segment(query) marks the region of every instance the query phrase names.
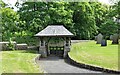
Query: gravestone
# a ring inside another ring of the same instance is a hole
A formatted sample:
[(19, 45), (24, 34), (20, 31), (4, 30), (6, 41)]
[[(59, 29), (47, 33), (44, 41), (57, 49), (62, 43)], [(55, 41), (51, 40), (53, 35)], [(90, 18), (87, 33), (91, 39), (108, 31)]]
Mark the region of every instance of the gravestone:
[(95, 41), (97, 41), (97, 36), (95, 36)]
[(112, 38), (112, 44), (118, 44), (119, 36), (117, 33), (113, 35)]
[(110, 40), (114, 39), (113, 38), (113, 35), (110, 35)]
[(107, 46), (107, 40), (103, 39), (101, 42), (101, 46)]
[(97, 42), (97, 44), (101, 44), (102, 38), (103, 40), (103, 36), (100, 32), (97, 36), (96, 40)]

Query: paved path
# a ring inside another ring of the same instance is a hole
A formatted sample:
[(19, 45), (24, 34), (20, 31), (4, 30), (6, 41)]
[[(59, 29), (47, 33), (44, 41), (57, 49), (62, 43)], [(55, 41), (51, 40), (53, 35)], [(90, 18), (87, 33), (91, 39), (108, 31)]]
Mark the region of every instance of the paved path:
[(54, 56), (50, 56), (46, 58), (40, 58), (40, 61), (39, 59), (38, 63), (40, 66), (41, 67), (48, 73), (100, 73), (100, 72), (88, 70), (88, 69), (79, 68), (66, 63), (66, 62), (63, 61), (65, 60), (59, 57)]

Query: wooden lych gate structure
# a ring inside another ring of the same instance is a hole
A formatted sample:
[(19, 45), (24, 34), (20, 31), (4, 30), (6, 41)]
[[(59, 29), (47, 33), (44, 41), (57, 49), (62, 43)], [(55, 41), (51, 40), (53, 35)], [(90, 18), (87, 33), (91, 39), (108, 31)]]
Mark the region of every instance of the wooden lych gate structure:
[(38, 37), (40, 41), (39, 48), (39, 53), (40, 53), (42, 57), (46, 57), (52, 54), (59, 56), (61, 56), (65, 58), (70, 50), (71, 42), (71, 37), (74, 35), (66, 29), (63, 25), (50, 25), (48, 26), (44, 29), (35, 35), (36, 36)]

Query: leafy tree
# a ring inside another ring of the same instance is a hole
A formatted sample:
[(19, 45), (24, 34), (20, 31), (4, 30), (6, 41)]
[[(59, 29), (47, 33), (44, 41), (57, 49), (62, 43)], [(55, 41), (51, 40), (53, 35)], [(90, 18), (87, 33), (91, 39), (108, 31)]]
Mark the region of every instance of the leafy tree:
[(98, 32), (100, 32), (100, 30), (99, 29), (102, 24), (105, 20), (107, 18), (105, 18), (107, 13), (109, 12), (108, 8), (109, 10), (109, 6), (104, 4), (104, 6), (102, 3), (98, 2), (90, 2), (91, 7), (93, 8), (95, 20)]
[(103, 23), (101, 24), (100, 29), (101, 33), (108, 39), (110, 35), (117, 33), (118, 33), (119, 23), (118, 25), (117, 20), (119, 16), (117, 15), (119, 14), (118, 10), (119, 12), (118, 7), (119, 7), (118, 4), (114, 4), (116, 5), (113, 5), (109, 7), (109, 11), (106, 15)]
[(11, 35), (15, 35), (14, 34), (17, 30), (18, 29), (16, 25), (17, 21), (19, 21), (19, 17), (15, 11), (14, 11), (10, 8), (2, 8), (0, 12), (2, 16), (0, 17), (2, 18), (1, 21), (2, 28), (3, 40), (7, 40), (11, 37), (13, 36)]
[(51, 2), (47, 3), (43, 2), (27, 2), (23, 3), (21, 8), (20, 9), (18, 13), (20, 14), (20, 17), (22, 21), (26, 21), (26, 30), (33, 31), (35, 33), (39, 32), (39, 31), (45, 27), (50, 24), (61, 24), (65, 25), (68, 29), (72, 30), (72, 9), (71, 11), (68, 7), (69, 4), (65, 2)]
[(8, 49), (11, 50), (15, 50), (15, 45), (12, 40), (12, 38), (9, 38), (9, 43), (7, 45)]
[[(73, 25), (72, 21), (73, 22), (72, 18), (73, 10), (69, 9), (69, 3), (63, 2), (49, 2), (48, 5), (48, 13), (50, 17), (49, 24), (58, 24), (59, 25), (60, 24), (65, 25), (67, 29), (72, 30), (73, 26)], [(54, 14), (54, 15), (53, 16), (53, 14)]]
[(18, 12), (20, 14), (20, 18), (21, 20), (26, 22), (26, 25), (23, 27), (27, 28), (25, 30), (33, 31), (33, 33), (36, 33), (41, 30), (41, 26), (42, 28), (44, 24), (46, 27), (47, 23), (48, 19), (49, 19), (47, 14), (46, 16), (46, 11), (47, 7), (46, 9), (46, 3), (38, 2), (26, 2), (22, 4), (22, 6)]
[[(40, 31), (48, 25), (50, 24), (54, 24), (58, 25), (62, 24), (63, 25), (69, 30), (76, 35), (75, 39), (91, 39), (99, 32), (103, 33), (103, 34), (108, 36), (117, 32), (117, 29), (118, 25), (114, 20), (114, 18), (119, 18), (120, 13), (119, 12), (119, 3), (113, 6), (110, 6), (104, 5), (98, 2), (71, 2), (69, 3), (61, 1), (62, 2), (47, 2), (49, 3), (43, 2), (25, 2), (21, 4), (18, 2), (17, 1), (16, 5), (19, 9), (19, 11), (18, 12), (14, 12), (11, 8), (8, 8), (3, 5), (5, 4), (0, 2), (1, 3), (3, 7), (0, 10), (1, 10), (0, 13), (4, 16), (0, 17), (2, 18), (2, 20), (1, 24), (3, 25), (3, 34), (5, 39), (9, 39), (7, 38), (6, 38), (9, 34), (10, 37), (15, 36), (17, 36), (17, 38), (15, 39), (24, 38), (24, 42), (27, 38), (32, 38), (33, 35)], [(108, 28), (114, 28), (111, 30), (105, 30)], [(25, 41), (28, 42), (29, 44), (29, 41)]]
[(96, 29), (96, 25), (95, 21), (94, 12), (92, 8), (89, 3), (85, 2), (80, 2), (82, 3), (77, 3), (75, 8), (78, 8), (74, 10), (73, 19), (74, 23), (75, 23), (74, 27), (76, 34), (77, 38), (84, 39), (88, 39), (92, 38), (97, 31)]
[(118, 33), (120, 34), (120, 0), (117, 5), (117, 9), (118, 13), (119, 25), (118, 23), (119, 27), (118, 25), (119, 29), (118, 27), (119, 31)]
[(7, 5), (1, 0), (0, 1), (0, 41), (2, 41), (2, 22), (1, 19), (2, 21), (2, 16), (1, 9), (5, 7)]
[(1, 0), (0, 1), (0, 9), (5, 7), (7, 4), (6, 4)]
[(118, 32), (118, 24), (111, 19), (107, 19), (101, 26), (100, 29), (101, 33), (106, 37), (104, 38), (109, 38), (109, 36), (114, 34)]

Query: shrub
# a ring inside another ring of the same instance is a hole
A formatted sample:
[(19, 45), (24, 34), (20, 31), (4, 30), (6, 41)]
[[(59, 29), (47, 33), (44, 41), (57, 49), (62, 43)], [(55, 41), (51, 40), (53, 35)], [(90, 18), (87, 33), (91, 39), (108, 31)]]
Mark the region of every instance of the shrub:
[(11, 38), (10, 37), (9, 42), (7, 45), (8, 49), (11, 50), (15, 50), (15, 46)]

